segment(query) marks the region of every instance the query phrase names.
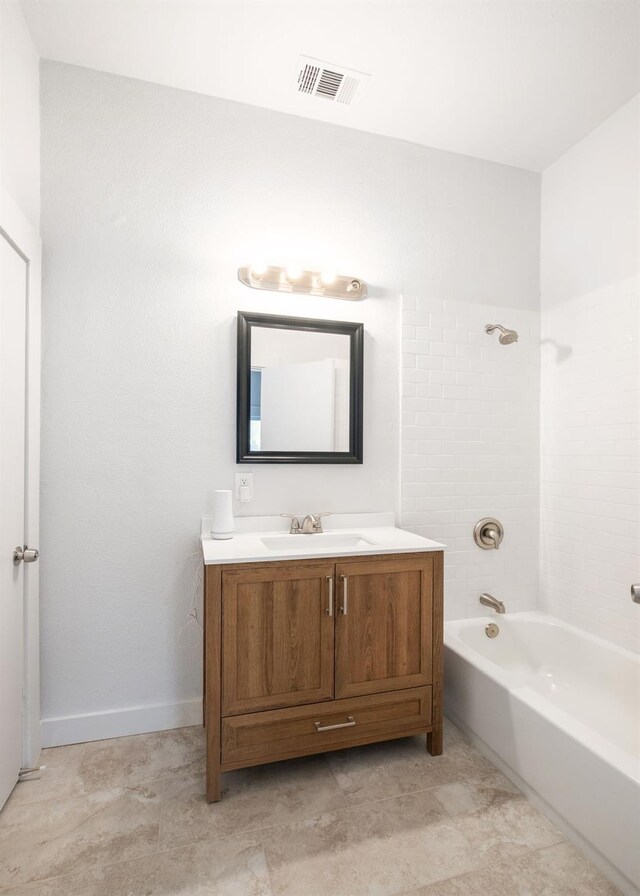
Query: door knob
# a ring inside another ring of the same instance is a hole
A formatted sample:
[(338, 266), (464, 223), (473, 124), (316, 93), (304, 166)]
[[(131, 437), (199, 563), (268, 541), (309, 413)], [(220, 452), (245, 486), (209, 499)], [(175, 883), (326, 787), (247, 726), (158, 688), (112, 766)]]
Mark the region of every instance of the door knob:
[(14, 550), (13, 555), (13, 560), (16, 565), (23, 561), (27, 563), (35, 562), (39, 557), (39, 551), (35, 549), (30, 549), (26, 547), (17, 546)]

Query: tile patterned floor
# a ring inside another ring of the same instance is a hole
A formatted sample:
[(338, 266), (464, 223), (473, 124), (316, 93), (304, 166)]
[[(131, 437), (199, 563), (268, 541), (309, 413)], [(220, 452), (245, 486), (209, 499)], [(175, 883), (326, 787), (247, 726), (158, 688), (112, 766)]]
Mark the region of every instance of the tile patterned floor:
[(204, 799), (204, 738), (199, 727), (45, 750), (41, 760), (48, 768), (40, 780), (20, 782), (0, 816), (0, 896), (393, 896), (613, 896), (618, 892), (511, 783), (474, 749), (453, 725), (447, 724), (443, 757), (428, 756), (423, 738), (413, 738), (225, 774), (223, 801), (209, 806)]

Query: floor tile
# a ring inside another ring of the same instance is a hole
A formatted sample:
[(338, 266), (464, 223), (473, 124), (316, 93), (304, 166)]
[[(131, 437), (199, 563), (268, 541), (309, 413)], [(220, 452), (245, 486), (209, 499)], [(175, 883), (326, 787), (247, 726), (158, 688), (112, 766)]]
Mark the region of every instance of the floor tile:
[(323, 815), (318, 818), (290, 824), (261, 832), (275, 896), (389, 896), (414, 886), (477, 868), (479, 863), (470, 858), (470, 845), (456, 829), (438, 801), (427, 791), (399, 798), (384, 800)]
[(166, 775), (185, 774), (205, 774), (205, 747), (204, 732), (201, 727), (191, 727), (90, 743), (86, 745), (86, 749), (79, 768), (79, 788), (83, 793), (157, 780)]
[(506, 861), (499, 861), (480, 871), (454, 878), (436, 885), (422, 888), (403, 894), (403, 896), (620, 896), (619, 891), (584, 857), (570, 843), (561, 843)]
[(406, 753), (409, 745), (409, 751), (421, 750), (418, 740), (422, 740), (422, 749), (424, 749), (424, 738), (416, 740), (372, 745), (328, 753), (327, 758), (348, 804), (352, 806), (400, 795), (402, 791), (387, 771), (386, 764), (390, 756)]
[(456, 815), (453, 819), (457, 828), (465, 837), (470, 844), (474, 855), (483, 865), (501, 858), (508, 859), (529, 851), (556, 844), (565, 840), (564, 835), (549, 819), (533, 806), (522, 796), (469, 813)]
[(324, 757), (320, 756), (300, 759), (239, 770), (223, 774), (223, 799), (216, 803), (206, 803), (203, 776), (175, 778), (167, 782), (162, 798), (160, 844), (161, 849), (188, 842), (212, 839), (280, 824), (296, 819), (308, 818), (345, 806), (345, 799)]
[(101, 866), (92, 873), (86, 872), (3, 891), (1, 896), (179, 896), (272, 896), (265, 858), (259, 839), (255, 836), (242, 836), (204, 844), (199, 844), (120, 863)]
[(19, 782), (12, 793), (10, 799), (12, 805), (24, 805), (55, 798), (63, 798), (78, 790), (79, 770), (82, 759), (87, 748), (87, 744), (79, 744), (45, 749), (41, 752), (38, 764), (47, 767), (37, 775), (30, 776)]
[(466, 739), (455, 727), (448, 723), (445, 727), (445, 743), (443, 755), (436, 758), (427, 753), (424, 736), (374, 744), (328, 754), (328, 759), (349, 804), (356, 805), (440, 785), (462, 781), (492, 773), (496, 769)]
[(202, 729), (191, 728), (46, 750), (39, 761), (49, 767), (40, 779), (19, 784), (0, 816), (0, 896), (397, 896), (613, 896), (618, 892), (511, 783), (470, 745), (461, 732), (448, 722), (445, 731), (445, 755), (429, 757), (423, 736), (227, 773), (223, 777), (223, 800), (207, 805), (204, 794), (204, 742)]
[(159, 831), (160, 805), (159, 791), (151, 785), (134, 788), (122, 788), (63, 799), (57, 799), (25, 805), (8, 805), (2, 815), (0, 826), (0, 887), (8, 887), (19, 883), (63, 875), (97, 866), (102, 863), (136, 857), (156, 851)]
[(450, 816), (486, 810), (510, 800), (522, 798), (522, 794), (509, 779), (497, 770), (483, 777), (439, 786), (431, 791), (441, 804)]

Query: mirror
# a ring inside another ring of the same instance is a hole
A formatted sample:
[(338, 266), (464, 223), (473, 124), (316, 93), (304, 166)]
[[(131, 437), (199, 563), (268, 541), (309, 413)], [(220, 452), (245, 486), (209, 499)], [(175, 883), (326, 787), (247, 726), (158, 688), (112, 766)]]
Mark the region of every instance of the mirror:
[(238, 312), (237, 418), (237, 463), (362, 463), (363, 325), (358, 323), (318, 320)]

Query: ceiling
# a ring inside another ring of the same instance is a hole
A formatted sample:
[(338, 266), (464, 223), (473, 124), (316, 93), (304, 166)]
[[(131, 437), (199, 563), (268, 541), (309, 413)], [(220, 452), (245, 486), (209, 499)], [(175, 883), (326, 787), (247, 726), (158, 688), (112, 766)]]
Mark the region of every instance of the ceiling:
[[(640, 90), (638, 48), (640, 0), (385, 0), (315, 0), (21, 0), (30, 30), (42, 57), (225, 98), (533, 170), (542, 170)], [(371, 74), (371, 81), (353, 105), (341, 105), (319, 97), (300, 96), (292, 89), (300, 53)]]

